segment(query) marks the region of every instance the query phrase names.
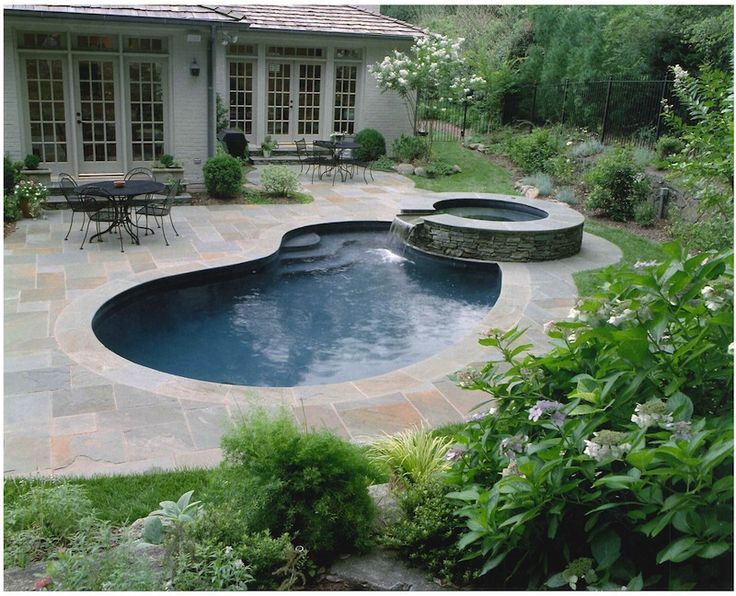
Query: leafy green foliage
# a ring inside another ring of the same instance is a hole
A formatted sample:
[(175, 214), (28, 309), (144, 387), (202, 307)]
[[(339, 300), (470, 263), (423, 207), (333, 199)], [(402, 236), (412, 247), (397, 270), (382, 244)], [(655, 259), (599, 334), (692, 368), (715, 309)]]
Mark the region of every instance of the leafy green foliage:
[[(479, 343), (499, 350), (501, 358), (457, 377), (463, 386), (492, 394), (495, 413), (468, 426), (466, 450), (454, 471), (457, 490), (447, 496), (458, 502), (458, 512), (466, 519), (467, 531), (458, 544), (471, 558), (477, 558), (479, 571), (529, 576), (531, 587), (567, 583), (605, 589), (646, 584), (660, 589), (727, 588), (731, 560), (733, 521), (733, 253), (688, 255), (674, 243), (664, 246), (668, 259), (660, 263), (641, 263), (633, 269), (609, 269), (602, 275), (599, 293), (576, 304), (568, 321), (554, 323), (548, 332), (556, 347), (541, 357), (525, 353), (529, 345), (517, 345), (523, 331), (493, 332)], [(708, 572), (693, 575), (691, 564), (702, 570), (700, 559), (708, 559)]]
[(643, 227), (649, 227), (653, 226), (656, 220), (656, 214), (654, 205), (649, 201), (642, 201), (634, 207), (634, 219), (636, 223)]
[(3, 212), (5, 221), (16, 221), (22, 217), (22, 212), (17, 198), (14, 193), (6, 193), (3, 198), (4, 200), (4, 210)]
[(570, 154), (579, 158), (588, 157), (604, 152), (605, 146), (597, 140), (587, 140), (571, 147)]
[(588, 209), (599, 210), (612, 219), (619, 221), (627, 221), (633, 217), (634, 206), (639, 202), (644, 199), (649, 189), (648, 179), (643, 176), (641, 169), (634, 163), (631, 148), (618, 148), (603, 155), (594, 166), (584, 176), (584, 181), (590, 190), (586, 203)]
[(299, 187), (298, 174), (285, 166), (270, 165), (263, 168), (261, 175), (261, 182), (266, 192), (276, 196), (282, 196), (289, 197), (295, 194)]
[(360, 130), (355, 136), (354, 139), (356, 143), (360, 144), (359, 148), (353, 150), (353, 155), (358, 159), (364, 161), (373, 161), (386, 154), (386, 146), (384, 137), (379, 131), (369, 128)]
[(671, 136), (663, 136), (656, 142), (656, 153), (659, 160), (664, 161), (673, 156), (681, 152), (684, 148), (684, 143), (678, 138)]
[[(162, 501), (159, 509), (151, 512), (145, 521), (143, 538), (149, 543), (158, 544), (162, 542), (166, 532), (172, 533), (181, 532), (183, 526), (194, 522), (195, 518), (201, 514), (202, 509), (199, 501), (191, 502), (192, 490), (182, 495), (177, 502), (171, 501)], [(164, 520), (167, 524), (165, 529)]]
[(245, 418), (222, 439), (225, 460), (215, 477), (212, 488), (213, 500), (231, 502), (245, 517), (247, 527), (254, 532), (268, 530), (276, 537), (286, 532), (295, 537), (318, 558), (357, 548), (364, 548), (368, 543), (369, 533), (375, 510), (366, 488), (375, 473), (361, 450), (328, 432), (300, 432), (287, 411), (272, 416), (263, 411), (257, 411)]
[(253, 579), (250, 569), (231, 547), (222, 547), (206, 542), (202, 543), (192, 543), (189, 548), (181, 548), (176, 551), (173, 560), (171, 583), (173, 589), (179, 591), (219, 590), (240, 591), (246, 590)]
[(203, 172), (205, 185), (209, 194), (215, 197), (227, 198), (231, 198), (239, 195), (241, 191), (243, 180), (242, 168), (240, 162), (234, 157), (224, 153), (219, 154), (207, 160), (203, 168)]
[(28, 154), (24, 159), (23, 163), (25, 168), (29, 170), (33, 170), (37, 169), (41, 162), (41, 158), (34, 154)]
[(387, 470), (395, 481), (412, 484), (425, 483), (441, 473), (448, 468), (447, 453), (452, 443), (449, 439), (433, 436), (428, 430), (422, 429), (418, 430), (411, 429), (392, 435), (386, 435), (370, 445), (367, 454), (370, 460)]
[(159, 590), (163, 587), (160, 577), (154, 570), (150, 562), (136, 553), (133, 545), (125, 536), (121, 540), (115, 531), (106, 524), (97, 524), (92, 528), (75, 535), (66, 548), (57, 550), (51, 557), (48, 572), (53, 582), (50, 587), (67, 591), (142, 591)]
[(382, 171), (393, 171), (395, 164), (393, 160), (389, 158), (385, 155), (381, 155), (372, 162), (372, 166), (373, 170)]
[(56, 546), (68, 544), (76, 533), (91, 526), (95, 514), (91, 502), (81, 487), (65, 483), (48, 486), (33, 486), (11, 503), (6, 505), (4, 521), (5, 539), (4, 561), (6, 566), (15, 565), (22, 567), (30, 561), (37, 560), (53, 550)]
[(153, 167), (170, 168), (176, 168), (181, 167), (181, 164), (175, 160), (173, 156), (169, 154), (163, 154), (157, 161), (153, 162)]
[(453, 164), (441, 158), (431, 160), (425, 167), (425, 170), (428, 176), (432, 178), (447, 176), (453, 174)]
[(403, 134), (393, 142), (392, 147), (393, 155), (398, 161), (405, 162), (411, 162), (417, 160), (424, 160), (429, 157), (430, 147), (428, 143), (422, 137), (408, 136)]
[(21, 171), (24, 166), (23, 162), (13, 162), (7, 154), (4, 157), (4, 191), (7, 195), (14, 187), (21, 178)]
[(553, 131), (543, 128), (538, 128), (527, 135), (518, 137), (512, 140), (508, 150), (510, 159), (526, 174), (538, 172), (547, 173), (550, 167), (548, 161), (558, 155), (560, 151), (559, 139)]
[(573, 184), (576, 180), (576, 176), (577, 164), (575, 159), (568, 155), (564, 154), (560, 154), (552, 158), (547, 161), (547, 172), (560, 184)]

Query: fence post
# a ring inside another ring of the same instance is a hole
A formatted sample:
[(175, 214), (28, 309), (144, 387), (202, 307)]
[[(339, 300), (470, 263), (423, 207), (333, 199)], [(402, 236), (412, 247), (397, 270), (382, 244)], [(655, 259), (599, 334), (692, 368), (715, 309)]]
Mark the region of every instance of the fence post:
[(608, 114), (612, 83), (613, 77), (609, 77), (607, 88), (606, 98), (604, 108), (603, 120), (600, 141), (602, 143), (604, 143), (606, 133)]
[(661, 131), (661, 124), (663, 107), (663, 103), (665, 99), (668, 81), (666, 73), (662, 86), (658, 112), (657, 117), (655, 135), (655, 142), (659, 139)]
[(562, 104), (562, 110), (560, 124), (564, 125), (565, 118), (566, 96), (567, 98), (569, 79), (566, 78), (564, 84), (564, 90)]
[(530, 122), (534, 123), (535, 112), (537, 95), (537, 91), (538, 83), (536, 82), (534, 83), (533, 94), (532, 105), (530, 118)]

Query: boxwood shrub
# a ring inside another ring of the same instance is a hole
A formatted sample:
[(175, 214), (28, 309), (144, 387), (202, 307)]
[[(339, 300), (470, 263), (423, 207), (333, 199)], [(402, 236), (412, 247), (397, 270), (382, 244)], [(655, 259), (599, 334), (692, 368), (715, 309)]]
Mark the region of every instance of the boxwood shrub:
[(214, 197), (221, 198), (232, 198), (238, 196), (241, 191), (243, 180), (242, 168), (240, 162), (234, 157), (228, 154), (221, 153), (209, 159), (208, 159), (203, 168), (204, 180), (208, 193)]

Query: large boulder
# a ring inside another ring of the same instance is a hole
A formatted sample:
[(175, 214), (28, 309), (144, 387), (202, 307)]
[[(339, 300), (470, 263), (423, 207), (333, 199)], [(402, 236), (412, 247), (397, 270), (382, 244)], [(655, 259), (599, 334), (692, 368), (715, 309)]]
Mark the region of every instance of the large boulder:
[(396, 164), (395, 168), (398, 173), (404, 175), (409, 175), (414, 173), (414, 166), (410, 164), (405, 163), (401, 163), (397, 165)]

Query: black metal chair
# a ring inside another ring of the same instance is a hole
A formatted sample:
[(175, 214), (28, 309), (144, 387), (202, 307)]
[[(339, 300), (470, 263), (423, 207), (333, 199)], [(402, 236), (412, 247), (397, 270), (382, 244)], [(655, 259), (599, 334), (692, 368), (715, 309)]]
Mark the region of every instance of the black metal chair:
[[(78, 193), (78, 197), (83, 207), (88, 219), (84, 237), (79, 250), (83, 250), (88, 235), (90, 222), (95, 222), (97, 231), (96, 235), (101, 243), (101, 236), (104, 232), (100, 232), (100, 224), (105, 223), (109, 224), (108, 231), (125, 224), (124, 217), (125, 219), (124, 209), (108, 192), (101, 188), (95, 187), (87, 187)], [(124, 252), (123, 243), (123, 235), (118, 228), (117, 232), (120, 238), (121, 252)]]
[(312, 167), (312, 184), (314, 181), (314, 173), (324, 165), (330, 165), (330, 158), (329, 153), (318, 151), (313, 147), (311, 153), (307, 148), (306, 140), (303, 138), (294, 141), (296, 148), (298, 157), (300, 164), (300, 175), (304, 170), (305, 165), (306, 166), (306, 175)]
[(175, 228), (171, 214), (171, 209), (179, 187), (179, 182), (175, 181), (168, 185), (165, 198), (161, 201), (153, 201), (147, 204), (136, 211), (136, 228), (140, 216), (145, 216), (146, 220), (146, 236), (148, 229), (148, 220), (149, 216), (153, 217), (162, 232), (166, 246), (170, 246), (166, 237), (163, 217), (168, 216), (173, 230), (178, 237), (178, 232)]
[(69, 229), (64, 239), (67, 240), (72, 228), (75, 213), (82, 213), (82, 224), (79, 231), (84, 231), (84, 225), (86, 212), (81, 202), (78, 197), (78, 193), (77, 189), (78, 185), (75, 179), (70, 175), (62, 172), (59, 176), (59, 186), (72, 213)]
[[(371, 181), (375, 181), (373, 174), (372, 161), (365, 159), (359, 157), (360, 151), (356, 156), (356, 150), (346, 150), (350, 153), (342, 156), (342, 161), (351, 168), (353, 173), (359, 168), (363, 168), (363, 177), (366, 184), (368, 183), (367, 174), (370, 174)], [(355, 139), (351, 136), (344, 139), (353, 141)]]
[(139, 179), (155, 180), (153, 173), (149, 168), (141, 167), (137, 167), (128, 171), (124, 176), (124, 180)]

